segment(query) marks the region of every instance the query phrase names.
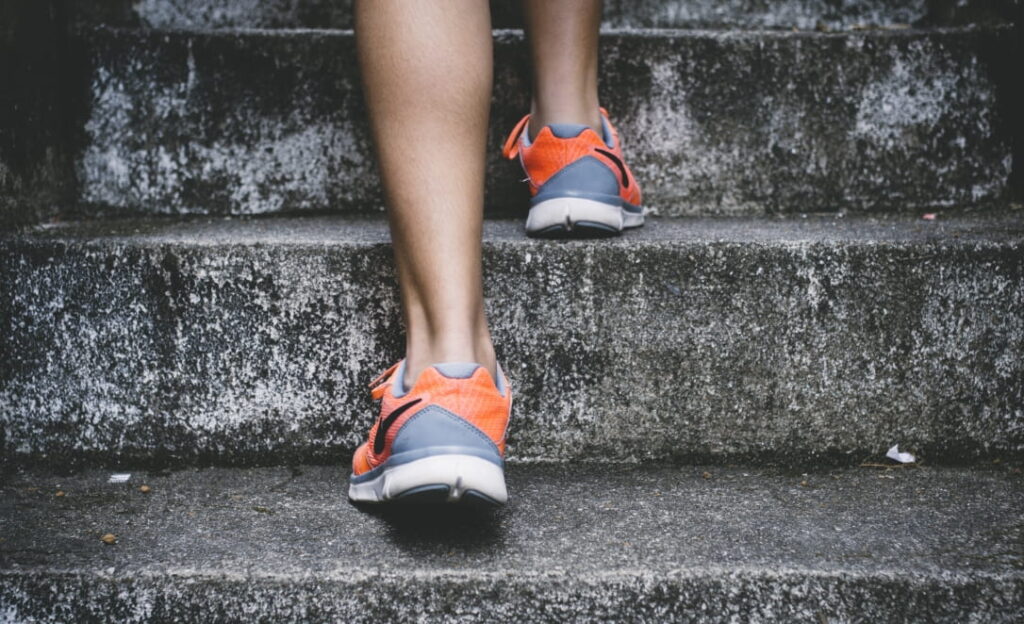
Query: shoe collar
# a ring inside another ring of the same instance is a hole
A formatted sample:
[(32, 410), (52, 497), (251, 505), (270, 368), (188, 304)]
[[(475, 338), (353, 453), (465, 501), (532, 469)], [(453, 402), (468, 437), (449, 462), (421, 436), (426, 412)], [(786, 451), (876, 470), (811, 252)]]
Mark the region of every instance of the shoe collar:
[[(403, 359), (390, 367), (370, 383), (371, 394), (374, 399), (381, 399), (389, 386), (392, 394), (396, 399), (405, 396), (412, 389), (406, 387), (404, 380), (406, 367), (406, 359)], [(450, 379), (469, 379), (475, 374), (476, 370), (483, 367), (478, 363), (474, 362), (447, 362), (430, 365), (443, 376)], [(500, 364), (497, 364), (497, 379), (493, 380), (497, 390), (502, 397), (506, 397), (507, 385), (505, 376)]]
[[(529, 147), (532, 143), (529, 138), (528, 127), (531, 116), (527, 114), (516, 124), (503, 145), (502, 152), (507, 159), (515, 159), (519, 154), (521, 147)], [(616, 149), (615, 134), (608, 118), (607, 110), (602, 107), (600, 108), (602, 128), (601, 138), (610, 150)]]

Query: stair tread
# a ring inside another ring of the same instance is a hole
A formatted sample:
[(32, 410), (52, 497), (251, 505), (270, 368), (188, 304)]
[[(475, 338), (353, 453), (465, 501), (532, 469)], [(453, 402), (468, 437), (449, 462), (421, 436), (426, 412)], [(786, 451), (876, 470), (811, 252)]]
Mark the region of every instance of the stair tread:
[[(356, 567), (380, 572), (413, 564), (417, 570), (464, 572), (501, 568), (505, 571), (559, 570), (581, 572), (633, 571), (636, 566), (655, 572), (705, 568), (787, 570), (806, 568), (820, 572), (877, 573), (913, 569), (916, 574), (961, 573), (1005, 573), (1024, 579), (1024, 548), (1015, 538), (1024, 509), (1024, 481), (1017, 466), (971, 467), (903, 466), (878, 458), (894, 468), (859, 467), (802, 473), (779, 468), (706, 466), (645, 468), (618, 465), (508, 466), (511, 505), (497, 513), (440, 512), (440, 519), (456, 521), (451, 525), (416, 522), (424, 515), (362, 511), (345, 500), (345, 466), (187, 469), (165, 473), (133, 472), (128, 484), (107, 484), (111, 471), (90, 471), (69, 475), (29, 470), (7, 476), (0, 511), (7, 528), (1, 547), (5, 569), (105, 570), (112, 565), (118, 574), (147, 570), (233, 571), (277, 575), (309, 571), (346, 574)], [(98, 538), (109, 532), (118, 536), (117, 548), (105, 548)], [(492, 520), (468, 526), (456, 523), (461, 517)], [(147, 496), (136, 489), (144, 483), (153, 489)]]
[[(877, 27), (836, 30), (781, 28), (701, 28), (679, 27), (646, 27), (640, 28), (606, 27), (599, 32), (602, 37), (674, 38), (678, 37), (695, 38), (782, 38), (805, 37), (912, 37), (924, 34), (957, 34), (983, 31), (1011, 31), (1016, 27), (1011, 23), (988, 23), (984, 24), (922, 26)], [(288, 27), (274, 28), (246, 26), (219, 28), (196, 26), (168, 27), (143, 27), (99, 24), (81, 26), (76, 29), (80, 35), (87, 35), (91, 32), (143, 37), (182, 36), (221, 38), (242, 36), (263, 37), (354, 37), (354, 30), (350, 28), (312, 27)], [(496, 37), (515, 39), (526, 39), (522, 28), (494, 28), (491, 32)]]
[[(604, 25), (624, 27), (664, 26), (702, 27), (847, 28), (878, 24), (896, 25), (918, 23), (982, 23), (998, 19), (1012, 1), (999, 2), (968, 0), (940, 8), (925, 0), (845, 0), (841, 3), (830, 0), (678, 0), (610, 0), (604, 3)], [(262, 2), (250, 0), (177, 0), (173, 2), (135, 2), (119, 11), (110, 9), (98, 10), (88, 2), (82, 2), (77, 13), (78, 21), (87, 22), (139, 23), (150, 27), (207, 26), (218, 28), (249, 25), (274, 27), (305, 26), (351, 27), (352, 23), (352, 2), (344, 0), (297, 0)], [(497, 26), (514, 26), (523, 23), (517, 2), (491, 1), (492, 22)]]
[[(228, 613), (266, 607), (273, 592), (296, 593), (289, 585), (315, 584), (322, 609), (348, 598), (342, 612), (380, 609), (376, 593), (397, 584), (411, 604), (420, 598), (417, 583), (442, 587), (456, 614), (490, 604), (496, 609), (518, 600), (518, 608), (537, 609), (573, 591), (602, 591), (610, 601), (621, 583), (641, 583), (640, 592), (672, 608), (673, 591), (710, 582), (721, 584), (699, 597), (708, 603), (742, 599), (745, 587), (799, 586), (805, 593), (768, 595), (759, 609), (822, 598), (839, 618), (845, 609), (897, 609), (900, 602), (923, 593), (928, 600), (912, 602), (920, 617), (947, 606), (965, 586), (971, 607), (1004, 618), (1020, 610), (1024, 579), (1020, 518), (1024, 513), (1024, 486), (1019, 467), (1001, 464), (977, 467), (852, 468), (801, 473), (778, 468), (703, 466), (635, 468), (616, 465), (509, 466), (511, 503), (494, 514), (458, 514), (420, 509), (365, 514), (344, 500), (345, 468), (336, 465), (247, 469), (194, 469), (158, 474), (134, 472), (127, 484), (107, 484), (109, 472), (91, 471), (69, 476), (33, 471), (11, 473), (0, 488), (0, 515), (5, 529), (0, 551), (0, 604), (29, 605), (34, 591), (65, 608), (90, 608), (78, 586), (128, 604), (141, 600), (168, 609), (197, 591)], [(249, 599), (216, 599), (240, 583)], [(861, 605), (857, 589), (878, 593), (877, 602)], [(117, 535), (116, 546), (100, 542), (105, 532)], [(532, 589), (532, 595), (511, 590), (519, 585)], [(146, 495), (137, 490), (144, 483), (153, 489)]]
[[(484, 219), (484, 242), (518, 242), (524, 245), (572, 244), (596, 247), (670, 242), (693, 243), (725, 242), (787, 245), (800, 242), (926, 243), (941, 240), (959, 243), (978, 242), (1000, 243), (1024, 240), (1024, 210), (1009, 205), (999, 209), (960, 211), (955, 210), (935, 213), (935, 220), (924, 219), (922, 214), (840, 214), (830, 213), (759, 217), (689, 217), (669, 218), (649, 217), (644, 227), (625, 231), (621, 237), (608, 239), (544, 242), (525, 238), (521, 219)], [(66, 221), (39, 225), (0, 235), (0, 240), (13, 242), (49, 241), (146, 245), (174, 243), (190, 245), (228, 244), (300, 244), (339, 245), (388, 243), (387, 221), (381, 216), (343, 215), (319, 215), (315, 216), (148, 218)]]

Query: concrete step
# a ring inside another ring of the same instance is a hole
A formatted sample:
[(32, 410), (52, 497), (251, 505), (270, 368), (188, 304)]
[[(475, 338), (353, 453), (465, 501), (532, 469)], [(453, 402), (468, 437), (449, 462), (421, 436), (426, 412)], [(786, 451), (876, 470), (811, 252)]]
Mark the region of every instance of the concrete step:
[[(342, 467), (190, 470), (157, 475), (134, 472), (128, 484), (107, 484), (108, 472), (63, 476), (33, 472), (9, 475), (0, 489), (0, 611), (9, 622), (381, 622), (679, 622), (796, 621), (819, 622), (1019, 622), (1024, 616), (1024, 551), (1021, 532), (1024, 498), (1020, 467), (999, 466), (987, 468), (850, 469), (807, 473), (749, 468), (510, 467), (510, 507), (493, 515), (462, 515), (422, 509), (381, 514), (361, 512), (344, 501)], [(100, 541), (109, 532), (117, 538), (111, 546)]]
[[(933, 463), (1024, 452), (1024, 212), (1019, 210), (969, 214), (941, 213), (934, 222), (915, 217), (803, 217), (751, 219), (657, 219), (617, 240), (535, 241), (524, 238), (520, 221), (489, 221), (485, 228), (485, 293), (496, 345), (517, 394), (509, 455), (519, 461), (738, 459), (855, 462), (900, 443)], [(50, 225), (0, 237), (0, 436), (7, 459), (59, 463), (78, 460), (148, 462), (152, 465), (336, 460), (355, 449), (375, 417), (365, 384), (403, 353), (399, 309), (386, 226), (379, 218), (310, 217), (302, 219), (213, 219), (90, 222)]]
[[(1017, 95), (1016, 33), (1008, 27), (835, 33), (650, 31), (608, 33), (602, 37), (602, 100), (620, 127), (627, 156), (643, 187), (647, 205), (663, 216), (722, 214), (740, 215), (827, 210), (884, 211), (976, 204), (1008, 196)], [(358, 212), (380, 210), (381, 202), (359, 85), (352, 34), (345, 31), (252, 31), (170, 32), (139, 30), (88, 30), (80, 35), (76, 45), (84, 104), (79, 109), (78, 190), (85, 214), (253, 214), (307, 211)], [(492, 216), (520, 215), (527, 199), (518, 166), (501, 160), (497, 150), (505, 134), (528, 108), (528, 60), (521, 34), (504, 30), (496, 36), (497, 73), (490, 142), (488, 207)]]
[[(756, 28), (845, 29), (872, 25), (895, 26), (915, 24), (946, 25), (987, 22), (1004, 18), (1020, 5), (1017, 0), (829, 0), (605, 0), (604, 28)], [(74, 7), (80, 22), (167, 28), (352, 28), (352, 0), (152, 0), (77, 0)], [(492, 20), (498, 28), (521, 27), (518, 1), (491, 0)]]

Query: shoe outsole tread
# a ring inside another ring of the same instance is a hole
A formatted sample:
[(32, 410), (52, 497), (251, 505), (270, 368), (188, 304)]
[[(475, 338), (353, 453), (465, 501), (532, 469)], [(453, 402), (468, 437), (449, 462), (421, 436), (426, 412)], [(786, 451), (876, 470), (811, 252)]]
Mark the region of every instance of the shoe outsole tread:
[(457, 498), (453, 500), (450, 496), (451, 488), (443, 484), (420, 486), (401, 493), (388, 500), (382, 501), (357, 501), (350, 499), (350, 502), (357, 506), (365, 506), (369, 508), (374, 508), (388, 506), (462, 506), (471, 508), (490, 509), (502, 507), (501, 503), (480, 492), (473, 490), (466, 490)]
[(545, 239), (583, 239), (610, 238), (620, 235), (621, 231), (611, 226), (600, 223), (580, 221), (569, 227), (563, 224), (553, 225), (534, 232), (528, 232), (529, 237)]

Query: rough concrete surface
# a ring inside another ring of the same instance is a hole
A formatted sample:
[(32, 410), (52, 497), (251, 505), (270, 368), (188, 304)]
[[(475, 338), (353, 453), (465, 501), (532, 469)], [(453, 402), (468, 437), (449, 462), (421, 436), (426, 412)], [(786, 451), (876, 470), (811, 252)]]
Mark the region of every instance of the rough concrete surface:
[[(1024, 446), (1024, 221), (1020, 212), (941, 213), (934, 222), (915, 217), (838, 217), (654, 220), (616, 240), (557, 242), (525, 239), (519, 221), (488, 222), (485, 229), (485, 295), (498, 353), (517, 393), (510, 440), (511, 457), (521, 461), (618, 460), (755, 457), (797, 462), (856, 461), (899, 443), (936, 463), (997, 454), (1019, 455)], [(0, 238), (0, 416), (5, 455), (12, 459), (130, 461), (158, 464), (272, 462), (340, 457), (353, 450), (375, 418), (365, 384), (401, 355), (402, 334), (390, 251), (382, 219), (326, 217), (298, 219), (196, 219), (58, 224)]]
[[(1007, 196), (1012, 160), (1013, 81), (1019, 77), (1012, 59), (1013, 29), (993, 28), (833, 34), (769, 32), (647, 31), (609, 33), (602, 37), (602, 101), (620, 128), (627, 157), (645, 192), (645, 204), (661, 215), (731, 214), (740, 215), (821, 210), (908, 210), (983, 202)], [(99, 30), (82, 32), (78, 43), (91, 85), (83, 103), (82, 142), (77, 164), (81, 200), (87, 213), (250, 214), (307, 211), (379, 211), (379, 184), (372, 158), (351, 33), (342, 31), (248, 31), (180, 32)], [(506, 30), (497, 34), (495, 92), (488, 164), (488, 205), (492, 215), (519, 214), (527, 203), (521, 171), (497, 153), (505, 134), (528, 108), (528, 59), (522, 35)]]
[[(694, 28), (853, 28), (872, 25), (890, 26), (915, 24), (944, 25), (982, 22), (1004, 17), (1019, 0), (625, 0), (605, 0), (604, 28), (647, 28), (651, 27)], [(77, 4), (78, 18), (82, 22), (145, 26), (155, 28), (352, 28), (352, 0), (79, 0)], [(497, 28), (518, 27), (522, 24), (518, 0), (491, 0), (492, 20)]]
[[(173, 621), (347, 622), (464, 621), (526, 622), (671, 621), (743, 622), (1019, 622), (1024, 615), (1024, 493), (1019, 467), (816, 470), (810, 474), (755, 468), (510, 467), (510, 506), (495, 514), (463, 514), (418, 508), (380, 514), (360, 511), (344, 500), (344, 466), (190, 471), (156, 474), (134, 471), (128, 484), (108, 485), (105, 471), (66, 476), (35, 472), (7, 474), (0, 494), (0, 613), (8, 622)], [(100, 542), (106, 532), (116, 535), (116, 545)]]

